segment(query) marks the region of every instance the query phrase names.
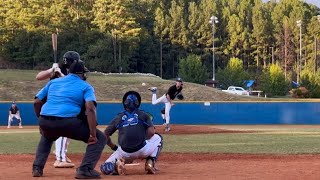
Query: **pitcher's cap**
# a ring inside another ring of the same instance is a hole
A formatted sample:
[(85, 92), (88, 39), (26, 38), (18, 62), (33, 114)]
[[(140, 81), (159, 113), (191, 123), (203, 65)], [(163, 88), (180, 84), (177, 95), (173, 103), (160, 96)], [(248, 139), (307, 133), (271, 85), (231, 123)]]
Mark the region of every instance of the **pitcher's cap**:
[(182, 78), (178, 77), (176, 80), (176, 81), (181, 82), (183, 82)]

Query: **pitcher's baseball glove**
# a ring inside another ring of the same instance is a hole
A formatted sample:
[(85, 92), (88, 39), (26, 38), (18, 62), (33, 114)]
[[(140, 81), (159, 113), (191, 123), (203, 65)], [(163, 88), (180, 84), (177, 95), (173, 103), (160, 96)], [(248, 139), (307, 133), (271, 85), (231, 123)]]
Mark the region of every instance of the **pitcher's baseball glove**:
[(179, 94), (176, 96), (178, 100), (183, 100), (184, 98), (185, 97), (181, 94)]

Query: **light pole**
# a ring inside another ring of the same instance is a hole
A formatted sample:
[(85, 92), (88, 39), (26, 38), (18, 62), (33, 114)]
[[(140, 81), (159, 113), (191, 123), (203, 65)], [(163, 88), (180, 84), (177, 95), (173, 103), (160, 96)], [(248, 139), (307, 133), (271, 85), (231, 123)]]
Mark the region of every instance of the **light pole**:
[(215, 37), (214, 39), (215, 29), (215, 24), (218, 23), (218, 18), (215, 16), (211, 16), (210, 19), (209, 23), (212, 24), (212, 29), (213, 43), (212, 42), (213, 51), (212, 49), (213, 55), (213, 63), (212, 61), (213, 65), (213, 73), (212, 80), (215, 81), (215, 65), (214, 50), (215, 50), (214, 41)]
[(295, 22), (297, 22), (297, 25), (300, 29), (300, 42), (299, 53), (299, 57), (298, 70), (299, 68), (297, 76), (297, 81), (299, 84), (301, 71), (302, 51), (302, 22), (303, 21), (299, 20)]

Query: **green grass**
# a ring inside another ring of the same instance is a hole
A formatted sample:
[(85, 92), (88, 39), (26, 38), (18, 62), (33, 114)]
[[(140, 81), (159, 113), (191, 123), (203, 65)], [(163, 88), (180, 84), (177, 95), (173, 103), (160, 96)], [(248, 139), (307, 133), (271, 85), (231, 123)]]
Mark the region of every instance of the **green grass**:
[[(259, 130), (256, 128), (252, 128), (259, 132), (251, 133), (232, 133), (189, 135), (163, 135), (165, 140), (163, 152), (183, 152), (206, 153), (242, 153), (259, 154), (263, 153), (272, 154), (309, 154), (320, 153), (320, 128), (282, 128), (279, 125), (279, 128), (270, 128)], [(39, 140), (39, 133), (34, 130), (18, 130), (20, 129), (15, 130), (3, 130), (0, 134), (0, 154), (17, 154), (34, 153)], [(84, 152), (86, 146), (83, 142), (72, 140), (68, 152), (71, 153), (79, 153)], [(112, 152), (106, 145), (105, 152)], [(112, 137), (112, 138), (115, 143), (117, 139), (116, 135)], [(244, 129), (235, 127), (234, 129)]]

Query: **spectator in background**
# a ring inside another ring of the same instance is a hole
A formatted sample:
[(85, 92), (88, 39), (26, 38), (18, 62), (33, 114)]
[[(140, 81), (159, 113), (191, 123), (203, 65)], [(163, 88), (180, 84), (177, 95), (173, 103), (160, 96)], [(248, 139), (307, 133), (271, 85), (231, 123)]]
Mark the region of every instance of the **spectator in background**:
[(13, 118), (16, 118), (18, 120), (19, 124), (19, 128), (22, 128), (22, 122), (19, 109), (15, 102), (16, 101), (13, 101), (9, 110), (8, 124), (7, 128), (10, 128), (11, 126), (12, 121), (13, 123)]

